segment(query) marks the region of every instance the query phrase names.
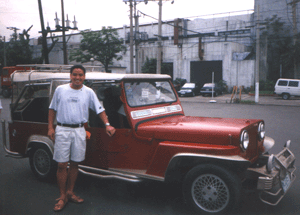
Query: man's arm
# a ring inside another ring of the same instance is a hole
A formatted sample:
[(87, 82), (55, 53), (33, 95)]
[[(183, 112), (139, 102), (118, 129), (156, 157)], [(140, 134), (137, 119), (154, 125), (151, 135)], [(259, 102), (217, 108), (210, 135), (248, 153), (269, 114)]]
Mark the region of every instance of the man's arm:
[(106, 114), (104, 110), (103, 112), (100, 113), (99, 116), (103, 122), (106, 126), (106, 132), (110, 137), (114, 135), (115, 131), (115, 128), (111, 126), (110, 125)]
[(54, 109), (49, 109), (48, 120), (48, 135), (50, 138), (50, 139), (54, 141), (55, 132), (53, 124), (54, 122), (54, 120), (56, 116), (56, 111), (52, 110)]

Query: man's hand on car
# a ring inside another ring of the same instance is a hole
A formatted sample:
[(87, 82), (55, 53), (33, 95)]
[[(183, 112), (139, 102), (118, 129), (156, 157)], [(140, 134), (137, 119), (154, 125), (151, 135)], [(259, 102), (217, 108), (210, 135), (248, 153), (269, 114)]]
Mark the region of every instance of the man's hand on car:
[(115, 129), (115, 128), (109, 125), (107, 126), (106, 127), (106, 133), (111, 137), (114, 135), (116, 130)]

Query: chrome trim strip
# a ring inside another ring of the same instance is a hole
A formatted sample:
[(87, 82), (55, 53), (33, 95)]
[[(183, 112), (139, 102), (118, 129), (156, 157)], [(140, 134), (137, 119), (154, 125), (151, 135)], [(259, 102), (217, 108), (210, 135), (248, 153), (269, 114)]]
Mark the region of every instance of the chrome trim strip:
[(228, 156), (224, 156), (220, 155), (219, 156), (213, 155), (202, 154), (186, 153), (178, 153), (171, 158), (170, 162), (170, 164), (172, 160), (178, 157), (188, 156), (189, 157), (193, 157), (206, 158), (219, 159), (224, 160), (246, 162), (250, 162), (250, 161), (237, 155)]
[(112, 174), (117, 175), (123, 177), (135, 179), (137, 179), (139, 178), (133, 175), (130, 175), (116, 172), (108, 170), (101, 169), (87, 166), (81, 165), (79, 165), (79, 169), (80, 168), (87, 170), (93, 171), (105, 174)]
[(100, 178), (105, 179), (118, 179), (131, 182), (139, 182), (142, 180), (138, 179), (132, 179), (120, 176), (112, 175), (102, 175), (89, 172), (87, 172), (79, 168), (78, 170), (79, 172), (84, 174), (87, 175)]
[[(160, 181), (164, 181), (164, 178), (162, 177), (154, 176), (143, 174), (133, 174), (130, 172), (119, 170), (113, 169), (107, 170), (91, 167), (86, 166), (82, 165), (79, 165), (80, 172), (93, 176), (94, 176), (102, 178), (114, 178), (129, 181), (133, 182), (137, 182), (141, 181), (142, 178), (146, 179), (150, 179)], [(92, 173), (84, 171), (85, 170), (90, 171), (94, 171), (100, 173), (98, 174)], [(99, 175), (101, 174), (109, 174), (107, 175)]]
[(129, 171), (118, 169), (111, 168), (109, 169), (115, 172), (126, 173), (128, 174), (129, 173), (137, 176), (142, 178), (154, 180), (164, 182), (165, 178), (164, 177), (149, 175), (148, 174), (136, 173)]

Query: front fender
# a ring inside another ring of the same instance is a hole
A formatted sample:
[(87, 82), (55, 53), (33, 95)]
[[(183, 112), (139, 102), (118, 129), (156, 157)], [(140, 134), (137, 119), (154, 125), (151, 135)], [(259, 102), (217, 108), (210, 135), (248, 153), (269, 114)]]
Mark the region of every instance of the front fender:
[(240, 156), (236, 155), (225, 156), (219, 155), (198, 154), (192, 153), (180, 153), (173, 156), (169, 163), (165, 176), (165, 181), (180, 181), (189, 170), (198, 165), (203, 164), (214, 164), (218, 166), (232, 170), (240, 174), (244, 174), (247, 169), (251, 164), (250, 160), (245, 159)]

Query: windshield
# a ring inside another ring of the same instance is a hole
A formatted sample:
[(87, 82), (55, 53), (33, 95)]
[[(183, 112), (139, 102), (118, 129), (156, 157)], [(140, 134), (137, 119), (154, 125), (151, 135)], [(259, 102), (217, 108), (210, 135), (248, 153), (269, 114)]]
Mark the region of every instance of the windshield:
[(215, 84), (211, 83), (207, 83), (206, 85), (205, 83), (203, 87), (215, 87)]
[(182, 88), (184, 89), (195, 88), (195, 83), (188, 83), (184, 84)]
[(176, 97), (174, 92), (173, 91), (172, 87), (168, 81), (154, 81), (151, 80), (147, 81), (138, 81), (126, 82), (125, 85), (125, 89), (127, 101), (129, 106), (134, 107), (149, 105), (153, 105), (163, 103), (167, 103), (174, 102), (176, 101)]

